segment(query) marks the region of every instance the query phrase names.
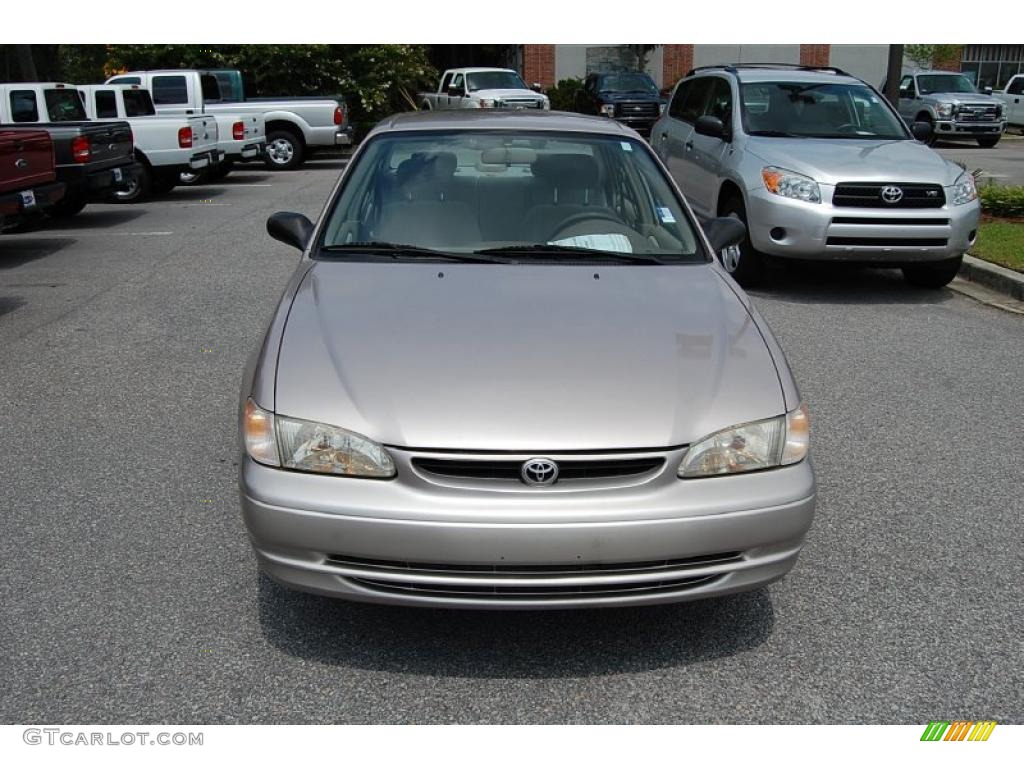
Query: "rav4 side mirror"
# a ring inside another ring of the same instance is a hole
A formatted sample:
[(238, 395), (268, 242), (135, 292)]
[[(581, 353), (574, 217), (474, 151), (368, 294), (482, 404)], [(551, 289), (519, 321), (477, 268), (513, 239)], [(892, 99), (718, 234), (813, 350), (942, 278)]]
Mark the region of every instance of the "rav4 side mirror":
[(697, 118), (695, 125), (695, 130), (697, 134), (713, 137), (725, 141), (731, 141), (731, 136), (720, 118), (708, 115)]
[(926, 143), (933, 137), (934, 131), (933, 127), (930, 123), (923, 121), (915, 121), (911, 127), (911, 132), (915, 139), (921, 142)]
[(713, 218), (703, 224), (703, 230), (712, 248), (717, 256), (723, 249), (733, 246), (738, 246), (744, 239), (746, 235), (746, 227), (740, 219), (730, 216)]
[(273, 214), (268, 218), (266, 226), (268, 233), (272, 238), (303, 251), (307, 246), (315, 226), (305, 215), (289, 212), (278, 212)]

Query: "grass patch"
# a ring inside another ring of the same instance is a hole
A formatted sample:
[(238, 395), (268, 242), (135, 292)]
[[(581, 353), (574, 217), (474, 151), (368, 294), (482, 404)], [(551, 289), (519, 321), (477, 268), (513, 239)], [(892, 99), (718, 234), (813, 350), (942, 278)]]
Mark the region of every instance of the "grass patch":
[(1024, 221), (987, 220), (981, 222), (977, 241), (970, 252), (972, 256), (1024, 273)]

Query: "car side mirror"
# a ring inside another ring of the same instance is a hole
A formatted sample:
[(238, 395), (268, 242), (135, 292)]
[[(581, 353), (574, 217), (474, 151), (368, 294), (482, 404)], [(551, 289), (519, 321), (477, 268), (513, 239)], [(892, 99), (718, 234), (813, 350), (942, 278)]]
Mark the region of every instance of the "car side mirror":
[(911, 92), (909, 88), (904, 87), (899, 89), (899, 94), (900, 98), (911, 98)]
[(697, 134), (713, 137), (725, 141), (731, 141), (731, 136), (720, 118), (708, 115), (698, 117), (695, 123), (695, 130)]
[(994, 92), (992, 86), (985, 86), (982, 88), (982, 92), (986, 95), (990, 95)]
[(746, 236), (746, 226), (737, 218), (730, 216), (711, 219), (703, 225), (704, 233), (717, 256), (722, 250), (731, 246), (738, 246)]
[(531, 84), (531, 89), (536, 92), (540, 93), (543, 89), (543, 87), (541, 83), (536, 82)]
[(278, 212), (273, 214), (268, 218), (266, 226), (268, 233), (272, 238), (303, 251), (307, 246), (314, 229), (314, 225), (305, 215), (289, 212)]
[(911, 127), (911, 132), (915, 139), (921, 142), (927, 143), (932, 138), (934, 131), (933, 127), (930, 123), (922, 121), (915, 121)]

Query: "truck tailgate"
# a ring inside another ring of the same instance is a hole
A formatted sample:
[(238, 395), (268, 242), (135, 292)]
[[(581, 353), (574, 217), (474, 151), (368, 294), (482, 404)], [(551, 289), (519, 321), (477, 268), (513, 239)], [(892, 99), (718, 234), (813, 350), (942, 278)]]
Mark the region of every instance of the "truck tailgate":
[(55, 177), (53, 151), (52, 143), (49, 134), (44, 131), (24, 129), (0, 130), (0, 176), (0, 193), (25, 189), (32, 186), (53, 181)]
[(72, 157), (71, 150), (72, 140), (80, 135), (88, 139), (89, 153), (86, 163), (91, 169), (112, 168), (130, 163), (133, 157), (134, 144), (131, 128), (127, 122), (119, 121), (104, 121), (102, 122), (68, 122), (40, 124), (40, 127), (48, 131), (54, 141), (58, 166), (79, 166), (83, 164), (82, 160), (77, 161)]
[(200, 152), (215, 149), (219, 139), (219, 132), (216, 116), (207, 114), (187, 116), (188, 123), (192, 130), (193, 148), (196, 152)]

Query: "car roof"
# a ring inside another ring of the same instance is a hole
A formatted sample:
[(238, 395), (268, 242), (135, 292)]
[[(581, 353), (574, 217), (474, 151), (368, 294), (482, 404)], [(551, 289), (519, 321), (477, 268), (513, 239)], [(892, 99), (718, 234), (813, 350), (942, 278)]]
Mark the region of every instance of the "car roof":
[(907, 74), (913, 74), (914, 76), (923, 75), (966, 75), (962, 72), (951, 71), (947, 70), (922, 70)]
[(771, 82), (781, 81), (790, 82), (826, 83), (862, 83), (859, 79), (849, 75), (820, 70), (811, 70), (781, 67), (777, 68), (761, 67), (744, 68), (741, 64), (736, 67), (724, 66), (717, 68), (702, 69), (692, 73), (691, 77), (710, 74), (732, 74), (744, 83)]
[(426, 111), (399, 113), (385, 119), (375, 127), (371, 134), (396, 131), (431, 130), (484, 130), (493, 129), (578, 132), (616, 136), (639, 136), (632, 129), (608, 118), (565, 112), (542, 110), (488, 110), (456, 110)]
[(516, 72), (516, 70), (507, 68), (489, 67), (462, 67), (458, 68), (454, 68), (446, 71), (453, 72), (469, 73), (484, 72)]

